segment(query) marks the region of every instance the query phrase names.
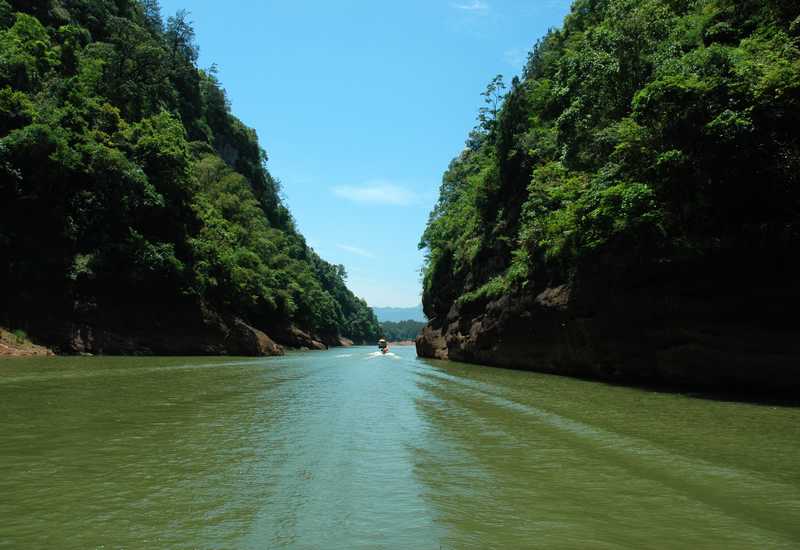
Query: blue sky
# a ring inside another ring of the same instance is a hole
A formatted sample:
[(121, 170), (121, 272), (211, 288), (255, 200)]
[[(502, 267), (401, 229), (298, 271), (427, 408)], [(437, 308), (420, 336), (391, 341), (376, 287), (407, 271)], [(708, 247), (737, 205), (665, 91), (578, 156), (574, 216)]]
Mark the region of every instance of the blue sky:
[(570, 0), (353, 0), (349, 1), (257, 0), (161, 0), (164, 18), (180, 9), (190, 10), (200, 48), (200, 67), (219, 66), (219, 77), (228, 93), (235, 115), (257, 130), (262, 146), (268, 151), (270, 172), (282, 182), (285, 199), (307, 241), (329, 262), (344, 264), (349, 274), (348, 286), (374, 306), (411, 306), (419, 303), (422, 253), (416, 249), (429, 212), (435, 202), (442, 173), (461, 149), (474, 122), (487, 81), (500, 72), (509, 80), (521, 70), (528, 50), (550, 27), (559, 26), (569, 9)]

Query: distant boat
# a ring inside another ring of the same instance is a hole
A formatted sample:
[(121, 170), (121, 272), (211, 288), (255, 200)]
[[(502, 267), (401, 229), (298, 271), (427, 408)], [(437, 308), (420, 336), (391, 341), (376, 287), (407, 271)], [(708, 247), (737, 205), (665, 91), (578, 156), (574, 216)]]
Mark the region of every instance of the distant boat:
[(384, 354), (386, 354), (389, 350), (387, 341), (383, 338), (381, 338), (378, 342), (378, 347), (380, 351)]

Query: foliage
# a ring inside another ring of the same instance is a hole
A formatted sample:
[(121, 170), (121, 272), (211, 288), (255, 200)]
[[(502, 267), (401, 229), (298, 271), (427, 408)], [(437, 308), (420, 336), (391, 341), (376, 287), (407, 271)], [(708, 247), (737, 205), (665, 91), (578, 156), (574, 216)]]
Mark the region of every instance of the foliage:
[(397, 322), (385, 321), (380, 324), (382, 337), (390, 341), (398, 341), (413, 340), (420, 334), (426, 323), (410, 320)]
[[(713, 0), (576, 0), (561, 29), (551, 30), (531, 51), (521, 79), (515, 79), (504, 97), (501, 78), (494, 78), (483, 96), (486, 103), (463, 151), (445, 172), (438, 200), (419, 245), (427, 251), (423, 275), (423, 302), (427, 316), (444, 318), (454, 303), (466, 304), (492, 299), (533, 284), (539, 286), (569, 280), (583, 265), (644, 265), (692, 259), (714, 253), (762, 253), (780, 256), (800, 241), (800, 138), (795, 130), (800, 122), (800, 46), (797, 23), (800, 10), (796, 2)], [(502, 103), (494, 109), (493, 97)]]
[(290, 213), (281, 200), (279, 184), (270, 174), (255, 132), (231, 114), (230, 103), (212, 68), (206, 72), (197, 68), (198, 47), (187, 11), (164, 19), (156, 0), (106, 0), (46, 1), (0, 0), (0, 259), (0, 287), (18, 289), (21, 311), (25, 297), (44, 293), (59, 297), (66, 303), (136, 303), (144, 297), (166, 302), (187, 297), (268, 327), (292, 323), (323, 336), (340, 334), (360, 341), (377, 339), (378, 324), (370, 308), (346, 288), (344, 268), (323, 262), (296, 231)]

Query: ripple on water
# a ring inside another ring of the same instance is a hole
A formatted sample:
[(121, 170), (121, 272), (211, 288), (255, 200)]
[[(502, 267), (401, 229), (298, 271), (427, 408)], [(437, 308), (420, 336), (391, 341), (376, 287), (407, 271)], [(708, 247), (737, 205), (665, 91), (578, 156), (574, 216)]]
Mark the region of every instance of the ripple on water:
[(416, 360), (413, 348), (396, 348), (387, 356), (365, 347), (263, 359), (93, 358), (0, 364), (0, 547), (339, 548), (627, 548), (662, 547), (788, 548), (800, 545), (800, 467), (794, 457), (800, 442), (798, 409), (712, 402), (542, 375)]

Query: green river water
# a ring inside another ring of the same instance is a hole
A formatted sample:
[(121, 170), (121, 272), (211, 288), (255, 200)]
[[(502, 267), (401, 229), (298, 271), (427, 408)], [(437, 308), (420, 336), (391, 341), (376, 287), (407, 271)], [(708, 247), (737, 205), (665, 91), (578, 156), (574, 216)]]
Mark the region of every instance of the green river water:
[(372, 348), (352, 348), (260, 359), (202, 358), (58, 358), (0, 361), (0, 549), (143, 548), (458, 549), (571, 548), (800, 548), (800, 408), (703, 399), (536, 374), (416, 359), (413, 348), (394, 348), (392, 356), (375, 356)]

